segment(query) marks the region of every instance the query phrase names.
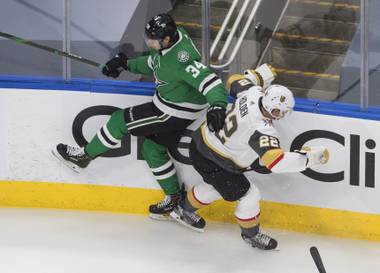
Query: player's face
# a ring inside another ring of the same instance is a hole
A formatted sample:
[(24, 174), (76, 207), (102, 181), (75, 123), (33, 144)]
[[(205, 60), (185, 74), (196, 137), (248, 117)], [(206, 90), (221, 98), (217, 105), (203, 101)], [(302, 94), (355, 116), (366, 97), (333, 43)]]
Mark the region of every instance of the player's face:
[(281, 111), (279, 109), (275, 109), (271, 111), (271, 115), (276, 119), (280, 119), (281, 117)]
[(278, 120), (284, 117), (291, 112), (289, 111), (282, 111), (278, 109), (274, 109), (271, 111), (271, 115), (273, 118), (274, 119)]
[[(170, 42), (170, 37), (166, 37), (163, 39), (162, 40), (157, 39), (153, 39), (146, 37), (144, 37), (145, 42), (148, 47), (152, 49), (158, 50), (162, 50), (164, 48), (168, 47)], [(161, 41), (161, 44), (160, 42)]]
[(159, 41), (160, 40), (151, 39), (147, 37), (144, 38), (146, 39), (144, 39), (147, 46), (152, 49), (158, 50), (162, 49), (161, 48)]

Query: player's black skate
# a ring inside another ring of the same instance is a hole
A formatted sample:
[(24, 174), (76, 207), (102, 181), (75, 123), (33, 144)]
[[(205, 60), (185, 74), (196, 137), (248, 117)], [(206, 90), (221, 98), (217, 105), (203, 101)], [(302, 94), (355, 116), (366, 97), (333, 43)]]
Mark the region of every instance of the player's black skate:
[(150, 205), (149, 210), (150, 214), (149, 215), (152, 219), (159, 220), (165, 220), (172, 221), (173, 219), (170, 215), (170, 214), (177, 205), (181, 197), (181, 193), (175, 193), (177, 194), (167, 195), (165, 199), (156, 204), (152, 205)]
[(278, 242), (274, 239), (267, 235), (258, 231), (258, 233), (257, 234), (253, 236), (249, 236), (242, 233), (241, 235), (243, 240), (247, 243), (251, 245), (252, 247), (256, 247), (263, 250), (277, 250), (278, 248)]
[(80, 172), (80, 170), (87, 167), (91, 161), (93, 159), (88, 155), (86, 154), (83, 147), (82, 148), (76, 147), (71, 146), (60, 143), (52, 150), (53, 155), (56, 157), (71, 169), (75, 171), (76, 172)]
[(203, 232), (206, 224), (205, 220), (200, 216), (194, 212), (188, 211), (182, 208), (181, 204), (178, 204), (170, 214), (170, 216), (174, 218), (176, 221), (185, 226), (189, 228), (199, 232)]

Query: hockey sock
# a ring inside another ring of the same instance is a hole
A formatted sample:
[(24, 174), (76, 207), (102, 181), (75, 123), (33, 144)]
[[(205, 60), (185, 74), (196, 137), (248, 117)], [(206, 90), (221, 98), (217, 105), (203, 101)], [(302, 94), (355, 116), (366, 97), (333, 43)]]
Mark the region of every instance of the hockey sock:
[(237, 218), (237, 221), (241, 229), (242, 234), (246, 235), (250, 237), (255, 236), (259, 231), (259, 225), (260, 227), (259, 220), (259, 213), (258, 215), (252, 218), (247, 219), (243, 219)]
[(90, 157), (94, 158), (104, 153), (110, 149), (115, 149), (118, 145), (125, 134), (129, 131), (125, 124), (124, 114), (124, 110), (121, 109), (114, 112), (109, 120), (106, 125), (103, 126), (93, 138), (90, 143), (86, 145), (85, 150)]
[(249, 237), (254, 237), (259, 231), (259, 225), (249, 228), (244, 228), (240, 226), (241, 230), (241, 233), (246, 236)]
[(166, 147), (156, 143), (149, 139), (145, 139), (143, 144), (142, 153), (144, 158), (150, 167), (155, 178), (158, 182), (166, 195), (174, 194), (179, 192), (180, 190), (178, 179), (173, 162), (169, 156)]
[(183, 205), (183, 208), (188, 211), (194, 212), (199, 209), (210, 204), (206, 203), (204, 203), (200, 201), (199, 200), (195, 195), (194, 188), (193, 186), (191, 190), (187, 192), (187, 197), (186, 195), (185, 201)]

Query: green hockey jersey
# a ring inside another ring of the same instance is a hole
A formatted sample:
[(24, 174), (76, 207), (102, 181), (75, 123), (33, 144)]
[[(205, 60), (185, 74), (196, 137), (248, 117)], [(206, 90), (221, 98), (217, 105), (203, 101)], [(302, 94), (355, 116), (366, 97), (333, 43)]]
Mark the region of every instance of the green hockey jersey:
[(193, 120), (197, 119), (203, 110), (209, 105), (218, 105), (226, 107), (228, 98), (227, 91), (218, 76), (207, 67), (201, 63), (201, 55), (186, 32), (183, 28), (178, 28), (179, 38), (177, 42), (169, 48), (160, 51), (152, 50), (149, 55), (143, 56), (133, 59), (128, 60), (128, 70), (133, 73), (148, 75), (154, 75), (156, 84), (156, 92), (153, 98), (153, 103), (163, 112), (176, 117)]

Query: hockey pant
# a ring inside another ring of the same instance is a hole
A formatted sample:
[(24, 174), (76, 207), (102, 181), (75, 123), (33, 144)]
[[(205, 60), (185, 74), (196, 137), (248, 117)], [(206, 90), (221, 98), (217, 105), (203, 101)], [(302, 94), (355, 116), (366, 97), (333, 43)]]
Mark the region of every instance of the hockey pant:
[(94, 158), (104, 153), (110, 149), (114, 149), (119, 147), (121, 139), (128, 133), (135, 136), (145, 136), (142, 148), (142, 154), (149, 166), (155, 178), (158, 182), (166, 195), (168, 195), (179, 192), (180, 188), (174, 165), (168, 153), (168, 148), (177, 144), (181, 136), (181, 133), (193, 120), (180, 119), (161, 112), (152, 102), (139, 105), (118, 110), (113, 113), (108, 121), (98, 132), (93, 138), (90, 143), (86, 145), (85, 150), (87, 154)]
[(235, 212), (235, 216), (239, 225), (243, 229), (255, 229), (259, 224), (260, 207), (259, 202), (261, 198), (258, 188), (249, 182), (247, 178), (242, 174), (234, 173), (228, 171), (220, 167), (210, 160), (202, 156), (195, 147), (195, 143), (192, 141), (190, 148), (190, 156), (194, 167), (202, 177), (204, 181), (196, 185), (187, 193), (186, 202), (190, 208), (190, 210), (194, 211), (208, 205), (217, 200), (222, 198), (227, 201), (237, 201), (237, 206)]

